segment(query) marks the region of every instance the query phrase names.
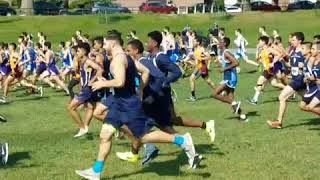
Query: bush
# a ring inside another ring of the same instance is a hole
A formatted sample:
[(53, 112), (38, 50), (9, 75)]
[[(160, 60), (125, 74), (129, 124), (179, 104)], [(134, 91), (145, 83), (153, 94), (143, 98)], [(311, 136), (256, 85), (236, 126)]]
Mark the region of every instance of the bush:
[(77, 8), (85, 8), (92, 7), (93, 5), (93, 4), (92, 0), (76, 0), (78, 1), (73, 1), (69, 6), (70, 9)]
[(9, 5), (9, 3), (5, 1), (1, 0), (0, 1), (0, 6), (3, 6), (8, 7)]

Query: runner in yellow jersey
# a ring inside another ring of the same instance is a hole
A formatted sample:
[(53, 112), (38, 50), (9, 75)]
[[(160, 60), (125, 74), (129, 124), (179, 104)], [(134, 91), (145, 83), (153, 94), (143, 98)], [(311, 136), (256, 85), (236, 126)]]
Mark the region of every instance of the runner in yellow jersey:
[(270, 41), (269, 37), (265, 36), (261, 36), (259, 39), (259, 43), (258, 46), (261, 50), (258, 56), (259, 61), (263, 64), (263, 71), (262, 75), (258, 78), (256, 87), (255, 88), (255, 93), (252, 99), (248, 100), (250, 104), (257, 105), (258, 100), (259, 96), (267, 83), (270, 79), (274, 77), (273, 67), (274, 65), (281, 57), (280, 52), (276, 51), (269, 46), (270, 45)]
[(195, 64), (195, 69), (190, 78), (191, 95), (187, 100), (193, 102), (197, 100), (195, 93), (195, 89), (196, 89), (195, 84), (196, 78), (197, 80), (200, 76), (204, 79), (211, 89), (215, 88), (214, 87), (214, 84), (210, 78), (208, 70), (207, 62), (210, 58), (210, 54), (204, 49), (208, 46), (208, 43), (206, 39), (202, 37), (197, 37), (196, 40), (196, 46), (195, 51), (193, 57), (196, 63)]

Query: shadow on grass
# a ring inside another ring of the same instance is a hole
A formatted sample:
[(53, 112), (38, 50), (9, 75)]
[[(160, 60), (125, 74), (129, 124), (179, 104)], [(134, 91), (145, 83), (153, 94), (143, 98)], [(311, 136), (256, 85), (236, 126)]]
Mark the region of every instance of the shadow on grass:
[(18, 21), (21, 21), (21, 18), (9, 18), (11, 19), (1, 20), (0, 19), (0, 24), (5, 23), (10, 23)]
[[(185, 177), (189, 175), (189, 173), (185, 173), (181, 171), (181, 166), (186, 165), (187, 163), (187, 158), (186, 158), (184, 153), (180, 153), (175, 160), (172, 160), (160, 162), (153, 162), (151, 163), (147, 166), (140, 170), (136, 171), (128, 172), (122, 174), (111, 176), (113, 177), (103, 178), (104, 180), (108, 179), (125, 178), (129, 178), (130, 180), (130, 176), (139, 174), (150, 173), (155, 173), (159, 176), (171, 176), (175, 177), (177, 176), (181, 177), (185, 176)], [(191, 174), (198, 176), (199, 179), (204, 178), (209, 178), (212, 174), (208, 172), (202, 173), (195, 172)], [(200, 165), (199, 168), (204, 168), (207, 166), (205, 165)]]
[(243, 73), (247, 74), (253, 74), (257, 72), (257, 70), (251, 70)]
[(3, 169), (14, 168), (29, 168), (38, 166), (39, 165), (29, 164), (27, 165), (20, 161), (31, 159), (30, 152), (16, 152), (12, 154), (9, 154), (8, 163), (4, 166), (0, 166), (1, 167), (5, 168)]
[(20, 99), (14, 100), (14, 102), (25, 101), (36, 101), (46, 99), (50, 98), (48, 97), (50, 96), (45, 96), (39, 97), (41, 96), (28, 96), (30, 97)]
[(274, 97), (272, 98), (270, 98), (270, 100), (263, 101), (262, 105), (263, 104), (272, 103), (274, 102), (278, 102), (278, 98)]
[[(259, 116), (260, 116), (262, 115), (258, 114), (258, 111), (249, 111), (251, 112), (247, 112), (247, 114), (246, 114), (248, 118), (256, 116), (254, 117)], [(236, 116), (233, 116), (225, 118), (226, 119), (233, 120), (234, 119), (239, 120), (240, 119), (238, 115), (234, 115)]]
[[(320, 125), (320, 118), (312, 118), (310, 119), (304, 119), (305, 122), (300, 123), (296, 124), (292, 124), (284, 127), (285, 128), (289, 128), (301, 126), (315, 126)], [(320, 130), (319, 128), (315, 128), (317, 129), (308, 129), (311, 130)]]

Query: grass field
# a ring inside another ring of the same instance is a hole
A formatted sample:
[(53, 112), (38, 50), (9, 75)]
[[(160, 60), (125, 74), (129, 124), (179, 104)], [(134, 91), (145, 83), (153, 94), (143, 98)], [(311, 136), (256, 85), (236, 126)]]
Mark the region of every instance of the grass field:
[[(233, 114), (230, 107), (210, 98), (210, 90), (202, 80), (197, 81), (197, 94), (200, 100), (194, 103), (189, 103), (183, 100), (189, 96), (188, 79), (182, 79), (173, 85), (177, 91), (179, 100), (176, 104), (177, 111), (183, 116), (206, 121), (212, 119), (216, 120), (217, 139), (213, 145), (209, 144), (209, 137), (201, 129), (194, 129), (176, 128), (182, 133), (191, 132), (197, 151), (206, 158), (198, 170), (187, 170), (186, 159), (183, 153), (173, 145), (160, 145), (161, 155), (150, 166), (142, 168), (139, 164), (135, 164), (119, 161), (113, 152), (106, 162), (103, 178), (108, 179), (234, 179), (319, 179), (320, 172), (318, 166), (320, 162), (319, 147), (320, 119), (314, 115), (302, 112), (298, 108), (299, 99), (289, 102), (288, 111), (285, 124), (286, 128), (279, 130), (271, 130), (267, 128), (266, 121), (277, 116), (278, 105), (277, 98), (279, 91), (271, 87), (267, 88), (261, 96), (261, 103), (257, 106), (248, 105), (245, 100), (254, 94), (253, 88), (260, 73), (252, 73), (253, 67), (242, 63), (242, 71), (239, 76), (239, 83), (236, 93), (237, 99), (242, 101), (243, 109), (249, 113), (250, 123), (240, 123)], [(45, 96), (41, 98), (35, 95), (25, 96), (25, 90), (19, 88), (10, 94), (10, 104), (0, 105), (0, 113), (8, 117), (8, 123), (0, 124), (0, 142), (7, 141), (10, 145), (10, 159), (6, 167), (0, 167), (0, 179), (6, 180), (25, 179), (79, 179), (73, 171), (91, 166), (96, 156), (98, 145), (98, 135), (101, 124), (97, 121), (93, 121), (89, 136), (75, 140), (73, 136), (77, 129), (66, 112), (66, 105), (69, 99), (61, 93), (49, 88), (45, 88)], [(228, 17), (219, 15), (213, 16), (198, 15), (173, 17), (169, 16), (143, 15), (117, 16), (109, 17), (107, 25), (103, 18), (95, 16), (77, 17), (20, 17), (0, 18), (0, 41), (15, 41), (17, 35), (22, 31), (34, 32), (43, 31), (56, 45), (59, 41), (68, 39), (76, 29), (82, 29), (92, 35), (98, 35), (104, 33), (108, 29), (117, 28), (126, 33), (133, 29), (137, 29), (139, 36), (145, 39), (144, 35), (151, 30), (161, 28), (166, 25), (170, 25), (174, 30), (179, 30), (187, 23), (204, 31), (216, 21), (227, 29), (227, 35), (233, 36), (233, 29), (238, 27), (242, 28), (252, 47), (255, 46), (256, 32), (260, 25), (265, 25), (269, 28), (278, 28), (285, 38), (290, 31), (304, 31), (309, 39), (320, 30), (319, 12), (314, 11), (304, 11), (296, 13), (290, 13), (242, 14), (238, 16)], [(130, 143), (126, 140), (116, 140), (112, 152), (129, 150)], [(221, 77), (216, 68), (211, 68), (211, 76), (216, 84), (220, 81)]]

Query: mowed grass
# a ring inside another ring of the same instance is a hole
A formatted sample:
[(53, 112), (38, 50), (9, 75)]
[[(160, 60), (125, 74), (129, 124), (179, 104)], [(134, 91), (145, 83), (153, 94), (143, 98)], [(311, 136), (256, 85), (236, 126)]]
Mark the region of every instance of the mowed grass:
[[(188, 170), (185, 155), (175, 145), (159, 145), (162, 154), (153, 163), (146, 167), (121, 161), (116, 158), (115, 152), (130, 150), (130, 143), (126, 140), (118, 140), (114, 141), (112, 153), (107, 159), (103, 179), (236, 179), (318, 179), (319, 175), (318, 165), (320, 161), (319, 148), (319, 118), (314, 115), (300, 111), (298, 105), (300, 98), (289, 101), (286, 115), (285, 128), (281, 130), (269, 130), (266, 125), (266, 120), (276, 118), (278, 109), (278, 90), (268, 86), (261, 97), (261, 103), (257, 106), (248, 105), (245, 101), (254, 94), (253, 88), (259, 75), (252, 66), (241, 63), (242, 70), (239, 76), (239, 83), (236, 93), (237, 99), (242, 101), (242, 107), (249, 115), (250, 123), (243, 123), (239, 122), (229, 106), (210, 98), (211, 90), (200, 78), (197, 82), (197, 96), (201, 99), (193, 104), (183, 100), (189, 96), (189, 90), (188, 79), (182, 79), (173, 85), (178, 94), (177, 111), (181, 116), (206, 121), (212, 119), (216, 121), (217, 138), (213, 145), (209, 143), (209, 138), (203, 130), (177, 127), (181, 133), (191, 132), (197, 151), (206, 158), (198, 170)], [(8, 141), (10, 145), (10, 157), (8, 165), (0, 168), (0, 177), (5, 180), (26, 179), (81, 179), (75, 175), (74, 170), (90, 167), (94, 161), (97, 153), (101, 123), (94, 120), (90, 129), (90, 136), (78, 139), (72, 138), (77, 129), (66, 111), (66, 106), (69, 100), (64, 94), (46, 87), (44, 97), (40, 98), (36, 95), (26, 95), (24, 88), (19, 88), (10, 94), (10, 103), (0, 105), (0, 113), (8, 117), (8, 123), (0, 124), (0, 142)], [(290, 13), (242, 14), (234, 17), (193, 15), (185, 16), (127, 15), (110, 17), (108, 24), (102, 23), (101, 17), (94, 16), (76, 17), (13, 17), (0, 19), (0, 41), (14, 41), (21, 31), (35, 32), (43, 30), (56, 45), (59, 41), (69, 39), (76, 29), (82, 29), (92, 35), (100, 35), (109, 29), (116, 28), (126, 33), (135, 28), (142, 39), (146, 39), (145, 34), (149, 31), (168, 25), (175, 30), (179, 30), (187, 23), (194, 27), (205, 30), (216, 21), (227, 29), (227, 35), (233, 36), (233, 29), (241, 27), (253, 48), (257, 37), (256, 31), (260, 25), (265, 25), (269, 28), (279, 28), (285, 38), (290, 31), (305, 31), (308, 40), (320, 29), (319, 17), (315, 11), (303, 11), (296, 13)], [(217, 85), (221, 79), (221, 75), (212, 64), (211, 77)]]

